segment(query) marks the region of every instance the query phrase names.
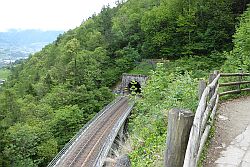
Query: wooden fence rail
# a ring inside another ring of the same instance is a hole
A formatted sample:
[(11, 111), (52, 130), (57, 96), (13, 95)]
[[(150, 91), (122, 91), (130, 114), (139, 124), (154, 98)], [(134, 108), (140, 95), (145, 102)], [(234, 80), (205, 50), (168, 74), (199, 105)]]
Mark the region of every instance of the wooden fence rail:
[(222, 77), (227, 77), (238, 76), (238, 80), (237, 82), (221, 83), (220, 82), (220, 87), (231, 86), (238, 86), (238, 89), (236, 90), (232, 90), (220, 93), (220, 96), (227, 95), (227, 94), (231, 94), (240, 93), (246, 91), (250, 91), (250, 88), (245, 88), (241, 89), (241, 85), (248, 84), (250, 84), (250, 81), (242, 81), (244, 75), (245, 76), (250, 76), (250, 73), (236, 73), (230, 74), (226, 73), (222, 73), (221, 76)]
[[(203, 149), (213, 123), (219, 101), (219, 97), (228, 94), (236, 93), (240, 93), (244, 91), (250, 91), (250, 88), (241, 89), (241, 85), (246, 84), (250, 84), (250, 81), (242, 81), (243, 76), (250, 76), (250, 73), (220, 73), (216, 71), (210, 75), (209, 80), (209, 84), (207, 87), (205, 81), (200, 81), (199, 86), (199, 93), (198, 95), (200, 100), (194, 117), (193, 124), (190, 131), (188, 143), (186, 148), (183, 148), (185, 153), (184, 160), (179, 167), (196, 167), (200, 158)], [(235, 77), (239, 77), (237, 82), (219, 83), (220, 77)], [(238, 86), (238, 90), (232, 90), (220, 93), (218, 88), (226, 86)], [(183, 159), (182, 157), (178, 159)], [(169, 140), (167, 143), (169, 144)], [(172, 163), (167, 162), (170, 164)], [(170, 133), (172, 132), (167, 132)]]
[[(199, 157), (202, 151), (203, 146), (207, 138), (209, 131), (211, 127), (210, 125), (206, 125), (206, 123), (210, 114), (212, 110), (217, 110), (213, 108), (218, 105), (214, 102), (218, 102), (217, 97), (218, 99), (218, 82), (221, 74), (217, 74), (215, 78), (204, 90), (199, 103), (198, 107), (196, 111), (195, 116), (191, 130), (187, 147), (184, 162), (183, 167), (194, 167), (196, 166), (199, 159)], [(209, 98), (210, 93), (213, 92), (212, 96), (213, 97)], [(207, 102), (207, 99), (209, 99), (209, 102)], [(205, 127), (205, 132), (204, 130)]]
[(250, 76), (250, 73), (221, 73), (221, 77), (225, 77), (238, 76)]

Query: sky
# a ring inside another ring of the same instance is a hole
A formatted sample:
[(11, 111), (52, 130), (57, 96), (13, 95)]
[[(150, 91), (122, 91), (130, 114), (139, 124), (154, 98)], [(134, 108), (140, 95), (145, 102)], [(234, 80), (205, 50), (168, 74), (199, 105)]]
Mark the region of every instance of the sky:
[(22, 29), (20, 30), (29, 29), (52, 30), (57, 30), (64, 31), (75, 28), (81, 24), (84, 19), (86, 20), (88, 17), (92, 16), (92, 14), (100, 12), (103, 5), (115, 6), (115, 0), (0, 0), (0, 31), (6, 31), (10, 29)]

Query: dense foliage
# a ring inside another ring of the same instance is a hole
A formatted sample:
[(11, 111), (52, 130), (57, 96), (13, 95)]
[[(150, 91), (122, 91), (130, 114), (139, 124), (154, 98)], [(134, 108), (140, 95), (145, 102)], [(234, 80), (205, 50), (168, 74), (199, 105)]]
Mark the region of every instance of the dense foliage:
[(125, 44), (129, 44), (133, 47), (137, 48), (143, 57), (152, 58), (160, 58), (164, 57), (177, 59), (181, 56), (192, 55), (197, 55), (201, 56), (208, 55), (215, 50), (220, 51), (232, 49), (232, 36), (234, 32), (237, 21), (236, 17), (245, 9), (246, 5), (249, 1), (240, 1), (236, 2), (231, 0), (219, 0), (221, 1), (211, 0), (206, 1), (200, 0), (189, 1), (187, 0), (141, 0), (139, 2), (135, 0), (129, 0), (128, 2), (121, 6), (113, 20), (113, 29), (116, 35), (120, 37), (118, 43)]
[(6, 68), (0, 68), (0, 80), (6, 80), (10, 74), (10, 70)]
[(45, 166), (77, 131), (98, 112), (101, 108), (112, 100), (114, 96), (109, 89), (119, 78), (122, 73), (127, 71), (134, 66), (133, 62), (139, 59), (139, 55), (137, 50), (128, 45), (113, 49), (113, 40), (111, 30), (111, 19), (117, 9), (111, 9), (108, 7), (103, 9), (100, 15), (91, 18), (85, 21), (82, 25), (59, 36), (55, 42), (47, 46), (40, 52), (34, 54), (24, 61), (14, 67), (8, 81), (1, 89), (0, 98), (0, 137), (0, 166)]
[(141, 166), (162, 166), (163, 156), (162, 158), (163, 152), (165, 148), (166, 136), (167, 114), (168, 110), (175, 107), (186, 109), (188, 109), (194, 112), (197, 105), (197, 94), (196, 89), (197, 85), (197, 81), (191, 77), (187, 72), (183, 75), (176, 73), (169, 73), (166, 68), (164, 68), (163, 64), (158, 64), (158, 66), (154, 72), (152, 72), (150, 79), (145, 87), (142, 92), (142, 98), (138, 100), (132, 114), (132, 120), (129, 127), (130, 132), (130, 136), (133, 142), (132, 146), (134, 150), (130, 155), (133, 163), (132, 166), (140, 167)]
[(232, 72), (238, 72), (240, 68), (241, 69), (245, 72), (249, 72), (250, 70), (250, 23), (250, 8), (248, 8), (248, 9), (242, 16), (240, 20), (240, 24), (234, 36), (233, 35), (234, 39), (233, 41), (234, 43), (234, 47), (232, 51), (223, 53), (226, 55), (227, 59), (223, 67), (223, 71)]
[[(200, 0), (191, 1), (183, 0), (129, 0), (125, 2), (118, 2), (116, 8), (104, 7), (99, 15), (94, 15), (85, 21), (78, 27), (58, 36), (57, 40), (47, 46), (40, 52), (36, 53), (10, 70), (11, 74), (7, 82), (0, 90), (0, 166), (33, 167), (46, 165), (72, 136), (105, 105), (112, 100), (113, 96), (110, 89), (117, 81), (122, 73), (130, 70), (143, 58), (161, 58), (176, 59), (182, 57), (178, 62), (184, 67), (177, 68), (175, 62), (169, 66), (169, 76), (161, 66), (153, 73), (147, 87), (143, 92), (143, 98), (138, 103), (135, 111), (134, 120), (133, 132), (138, 132), (139, 139), (143, 139), (144, 143), (135, 143), (138, 148), (132, 155), (134, 166), (141, 166), (144, 157), (150, 165), (159, 157), (152, 157), (152, 152), (161, 150), (165, 139), (164, 117), (161, 110), (176, 106), (192, 109), (196, 106), (195, 95), (195, 83), (193, 77), (200, 77), (203, 73), (202, 69), (208, 71), (213, 68), (208, 63), (218, 58), (218, 66), (222, 64), (225, 57), (216, 51), (229, 50), (233, 47), (232, 37), (237, 21), (236, 17), (244, 10), (246, 4), (241, 0), (237, 4), (232, 0), (210, 0), (206, 1)], [(245, 36), (245, 32), (249, 25), (242, 22), (240, 27), (235, 36), (235, 43), (239, 43), (239, 50), (248, 48), (249, 41), (237, 40)], [(184, 71), (192, 71), (192, 64), (200, 71), (188, 74)], [(249, 20), (247, 13), (244, 20)], [(146, 120), (142, 124), (139, 120)], [(145, 123), (149, 126), (144, 128)], [(190, 61), (191, 65), (187, 65)]]
[[(150, 76), (149, 80), (142, 92), (142, 98), (137, 101), (136, 105), (131, 117), (132, 120), (129, 125), (130, 134), (129, 135), (132, 140), (131, 144), (133, 151), (129, 154), (132, 160), (133, 166), (163, 166), (163, 152), (165, 148), (167, 124), (167, 111), (174, 107), (189, 109), (194, 112), (197, 106), (196, 91), (197, 89), (195, 84), (197, 82), (194, 78), (199, 78), (207, 76), (209, 72), (216, 69), (225, 72), (238, 72), (240, 67), (245, 72), (249, 72), (250, 68), (250, 48), (249, 44), (250, 36), (249, 32), (250, 28), (250, 7), (241, 17), (239, 25), (233, 39), (234, 45), (232, 51), (223, 53), (213, 52), (210, 56), (204, 57), (197, 56), (191, 57), (185, 57), (169, 63), (165, 65), (165, 69), (163, 66), (159, 66)], [(189, 71), (188, 75), (185, 71)]]

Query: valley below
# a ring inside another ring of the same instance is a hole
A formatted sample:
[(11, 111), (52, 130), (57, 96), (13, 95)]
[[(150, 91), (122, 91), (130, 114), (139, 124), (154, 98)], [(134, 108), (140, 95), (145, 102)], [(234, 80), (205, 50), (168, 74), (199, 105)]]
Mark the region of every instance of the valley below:
[(0, 32), (0, 68), (6, 66), (10, 65), (12, 63), (16, 62), (17, 60), (26, 59), (32, 54), (39, 51), (46, 45), (54, 41), (60, 33), (63, 33), (60, 31), (51, 31), (29, 30), (9, 30), (11, 31), (4, 32)]

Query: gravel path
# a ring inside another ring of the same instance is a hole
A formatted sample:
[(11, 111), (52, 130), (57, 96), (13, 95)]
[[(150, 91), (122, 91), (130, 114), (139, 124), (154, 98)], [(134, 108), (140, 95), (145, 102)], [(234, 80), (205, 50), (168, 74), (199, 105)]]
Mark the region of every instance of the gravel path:
[(206, 159), (203, 165), (205, 167), (250, 167), (250, 95), (249, 97), (245, 97), (226, 102), (221, 104), (218, 110), (215, 123), (216, 129), (215, 135), (211, 142)]

